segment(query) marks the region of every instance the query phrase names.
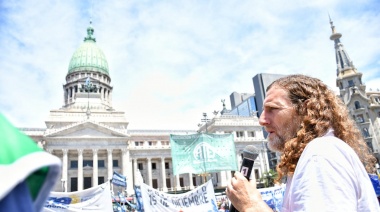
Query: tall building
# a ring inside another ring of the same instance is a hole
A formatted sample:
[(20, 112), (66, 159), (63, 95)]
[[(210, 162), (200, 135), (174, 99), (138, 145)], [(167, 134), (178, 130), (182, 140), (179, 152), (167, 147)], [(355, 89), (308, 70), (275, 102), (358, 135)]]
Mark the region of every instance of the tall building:
[[(252, 79), (255, 92), (255, 98), (257, 110), (257, 115), (259, 118), (263, 109), (263, 103), (266, 96), (266, 90), (269, 85), (274, 81), (286, 75), (274, 74), (260, 73), (256, 75), (252, 78)], [(269, 163), (270, 170), (271, 169), (276, 170), (277, 163), (279, 159), (279, 154), (275, 152), (270, 151), (268, 148), (264, 148), (267, 149), (267, 156)], [(267, 132), (263, 129), (264, 137), (267, 137)]]
[[(62, 108), (51, 110), (46, 122), (46, 128), (25, 128), (21, 130), (33, 139), (48, 152), (62, 159), (62, 171), (60, 180), (56, 184), (54, 191), (74, 191), (81, 190), (95, 186), (111, 179), (114, 171), (122, 174), (127, 177), (127, 191), (129, 195), (134, 193), (133, 186), (143, 182), (161, 191), (174, 191), (192, 189), (202, 184), (203, 180), (202, 176), (190, 173), (173, 176), (169, 134), (194, 134), (198, 131), (186, 130), (128, 130), (128, 122), (125, 117), (125, 113), (112, 107), (112, 97), (113, 87), (111, 83), (111, 76), (106, 57), (101, 49), (97, 46), (93, 28), (90, 23), (84, 41), (74, 53), (70, 61), (66, 78), (66, 82), (63, 86), (63, 104)], [(209, 125), (211, 132), (224, 133), (229, 132), (238, 133), (235, 139), (237, 143), (236, 156), (240, 157), (241, 153), (245, 146), (263, 140), (262, 131), (258, 126), (257, 118), (249, 121), (250, 126), (257, 126), (253, 128), (240, 124), (245, 122), (237, 122), (234, 118), (233, 122), (222, 122), (229, 125), (225, 128), (216, 128), (214, 122)], [(213, 173), (213, 182), (216, 188), (224, 188), (231, 177), (230, 170), (217, 173)], [(216, 118), (212, 120), (230, 120), (229, 116)], [(255, 173), (260, 174), (264, 167), (257, 167)], [(114, 191), (121, 189), (114, 187)]]
[(234, 108), (248, 98), (252, 96), (253, 96), (253, 92), (252, 94), (250, 93), (240, 93), (234, 92), (230, 94), (230, 98), (231, 108)]
[(330, 18), (330, 23), (332, 31), (330, 38), (334, 43), (337, 69), (336, 70), (336, 85), (339, 89), (340, 95), (341, 98), (348, 108), (351, 115), (356, 122), (364, 137), (367, 144), (376, 156), (378, 160), (380, 160), (379, 149), (379, 145), (377, 140), (377, 136), (379, 131), (378, 124), (372, 124), (379, 122), (380, 112), (380, 91), (366, 91), (366, 86), (362, 81), (362, 73), (357, 71), (357, 70), (340, 40), (342, 34), (337, 32)]
[(263, 109), (263, 103), (266, 96), (266, 90), (269, 85), (274, 81), (286, 75), (276, 74), (260, 73), (256, 75), (252, 78), (252, 80), (255, 92), (255, 97), (258, 114), (256, 115), (260, 116)]
[(231, 104), (231, 110), (227, 111), (227, 110), (222, 111), (222, 114), (227, 113), (231, 115), (246, 116), (256, 115), (257, 111), (256, 103), (255, 102), (255, 98), (254, 94), (242, 93), (233, 92), (230, 96)]

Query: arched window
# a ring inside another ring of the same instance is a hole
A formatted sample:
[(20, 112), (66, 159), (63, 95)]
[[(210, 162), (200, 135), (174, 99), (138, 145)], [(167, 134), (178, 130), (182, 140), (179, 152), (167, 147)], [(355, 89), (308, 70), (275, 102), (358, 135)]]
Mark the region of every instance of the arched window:
[(355, 103), (355, 109), (360, 109), (361, 108), (360, 103), (359, 101), (355, 101), (354, 105)]

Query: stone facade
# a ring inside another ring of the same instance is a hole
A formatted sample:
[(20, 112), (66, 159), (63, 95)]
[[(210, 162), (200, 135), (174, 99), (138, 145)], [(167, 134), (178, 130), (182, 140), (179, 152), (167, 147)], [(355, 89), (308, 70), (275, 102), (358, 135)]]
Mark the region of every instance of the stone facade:
[(367, 144), (380, 162), (379, 146), (380, 146), (376, 137), (380, 129), (378, 126), (373, 124), (380, 116), (380, 91), (366, 91), (366, 86), (362, 81), (362, 73), (357, 71), (357, 70), (340, 40), (342, 34), (337, 32), (331, 20), (330, 21), (332, 32), (330, 39), (334, 41), (337, 68), (336, 72), (337, 76), (336, 80), (336, 84), (339, 89), (341, 99), (343, 100), (357, 124), (363, 135)]

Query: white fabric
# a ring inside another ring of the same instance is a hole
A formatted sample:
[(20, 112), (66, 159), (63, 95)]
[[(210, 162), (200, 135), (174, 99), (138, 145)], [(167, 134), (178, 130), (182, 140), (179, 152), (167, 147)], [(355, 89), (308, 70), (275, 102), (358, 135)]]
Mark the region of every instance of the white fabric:
[(282, 210), (282, 212), (308, 211), (342, 211), (346, 212), (359, 211), (380, 211), (378, 201), (375, 192), (368, 175), (364, 167), (355, 152), (344, 142), (334, 136), (333, 131), (329, 131), (324, 137), (317, 138), (313, 140), (307, 145), (300, 158), (293, 176), (288, 178)]
[(88, 212), (113, 212), (112, 201), (110, 189), (110, 183), (108, 180), (107, 182), (97, 186), (87, 189), (81, 191), (71, 192), (51, 192), (50, 196), (46, 202), (44, 207), (43, 212)]
[(181, 194), (168, 194), (157, 190), (143, 183), (141, 185), (141, 191), (143, 203), (144, 211), (147, 212), (176, 212), (180, 211), (187, 212), (218, 212), (217, 206), (212, 180), (209, 181), (195, 189)]

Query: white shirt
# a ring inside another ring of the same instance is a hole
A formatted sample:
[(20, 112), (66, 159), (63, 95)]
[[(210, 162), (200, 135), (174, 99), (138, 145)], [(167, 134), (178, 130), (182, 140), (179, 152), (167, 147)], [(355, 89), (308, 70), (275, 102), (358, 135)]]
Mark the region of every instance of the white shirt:
[(330, 211), (339, 212), (337, 211), (350, 212), (354, 211), (367, 212), (380, 211), (379, 204), (375, 192), (368, 175), (358, 156), (350, 146), (338, 138), (334, 137), (333, 131), (330, 130), (325, 136), (313, 140), (307, 145), (302, 154), (292, 177), (288, 177), (282, 210), (282, 212), (299, 211)]

